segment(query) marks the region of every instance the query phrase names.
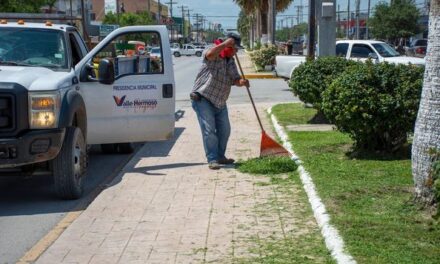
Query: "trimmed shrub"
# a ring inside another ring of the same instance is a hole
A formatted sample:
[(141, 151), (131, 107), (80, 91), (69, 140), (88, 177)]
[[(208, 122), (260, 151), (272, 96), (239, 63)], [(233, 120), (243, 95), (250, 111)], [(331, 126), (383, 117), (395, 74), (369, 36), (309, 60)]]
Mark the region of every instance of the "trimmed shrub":
[(278, 49), (277, 47), (273, 45), (269, 45), (261, 48), (262, 49), (256, 50), (250, 54), (251, 58), (251, 59), (256, 66), (261, 70), (262, 68), (263, 70), (266, 65), (273, 65), (275, 60), (275, 57), (278, 53)]
[(328, 88), (334, 79), (344, 72), (346, 68), (356, 64), (356, 62), (339, 57), (321, 57), (317, 59), (309, 61), (300, 65), (293, 71), (289, 85), (295, 95), (299, 97), (300, 100), (306, 103), (312, 104), (318, 111), (322, 111), (321, 107), (322, 97), (322, 92)]
[(399, 65), (384, 63), (376, 64), (369, 61), (355, 65), (348, 69), (323, 92), (322, 107), (327, 118), (334, 123), (341, 132), (348, 133), (354, 140), (357, 149), (393, 152), (403, 146), (407, 141), (407, 134), (413, 131), (417, 114), (423, 82), (424, 68), (411, 65)]

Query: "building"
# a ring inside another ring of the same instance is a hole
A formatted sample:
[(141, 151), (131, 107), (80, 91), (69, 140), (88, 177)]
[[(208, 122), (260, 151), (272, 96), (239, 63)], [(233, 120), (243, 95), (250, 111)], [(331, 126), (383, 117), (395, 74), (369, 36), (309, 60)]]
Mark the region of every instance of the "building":
[(160, 19), (168, 16), (168, 6), (162, 3), (160, 5), (160, 9), (158, 2), (154, 0), (89, 0), (92, 4), (92, 8), (91, 17), (96, 21), (102, 21), (107, 11), (117, 13), (116, 6), (119, 6), (119, 12), (128, 12), (132, 13), (149, 12), (154, 18), (158, 19), (159, 8), (161, 14)]

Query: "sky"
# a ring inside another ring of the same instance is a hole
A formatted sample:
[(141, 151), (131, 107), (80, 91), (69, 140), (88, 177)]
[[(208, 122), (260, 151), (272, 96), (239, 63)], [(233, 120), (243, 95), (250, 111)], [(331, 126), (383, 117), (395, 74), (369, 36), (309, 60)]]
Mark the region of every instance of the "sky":
[[(236, 23), (240, 9), (238, 5), (232, 0), (171, 0), (174, 2), (178, 2), (173, 7), (173, 12), (174, 16), (181, 13), (180, 9), (175, 7), (183, 5), (189, 7), (191, 11), (191, 15), (197, 13), (204, 15), (209, 22), (222, 24), (223, 28), (227, 29), (236, 28)], [(285, 12), (278, 14), (278, 19), (280, 19), (292, 16), (296, 16), (297, 12), (296, 6), (304, 5), (303, 12), (303, 19), (307, 21), (308, 7), (308, 0), (295, 0)], [(350, 1), (351, 8), (349, 9), (354, 10), (356, 0), (337, 0), (337, 10), (339, 5), (339, 11), (346, 11), (348, 1)], [(360, 6), (361, 12), (366, 11), (367, 9), (368, 0), (360, 0)], [(418, 7), (422, 7), (425, 0), (416, 0)], [(371, 7), (372, 7), (381, 0), (371, 0)], [(161, 3), (168, 3), (170, 0), (162, 0)], [(296, 19), (295, 17), (294, 23), (296, 23)], [(290, 19), (288, 23), (292, 23)]]

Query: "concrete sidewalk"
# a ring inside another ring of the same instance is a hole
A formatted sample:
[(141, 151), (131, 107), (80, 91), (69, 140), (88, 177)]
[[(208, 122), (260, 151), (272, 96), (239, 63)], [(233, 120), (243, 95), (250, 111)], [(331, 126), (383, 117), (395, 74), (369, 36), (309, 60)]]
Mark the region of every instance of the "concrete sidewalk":
[[(289, 188), (289, 192), (282, 192), (271, 185), (266, 177), (249, 175), (240, 173), (232, 166), (223, 168), (218, 171), (209, 170), (204, 155), (199, 127), (194, 112), (190, 109), (184, 109), (183, 117), (176, 122), (176, 135), (172, 141), (146, 144), (126, 166), (120, 174), (44, 253), (36, 263), (203, 263), (231, 263), (251, 259), (261, 254), (262, 241), (269, 238), (273, 240), (290, 238), (294, 241), (305, 241), (304, 236), (319, 236), (319, 229), (311, 213), (306, 200), (299, 198), (298, 193), (302, 192), (301, 186)], [(228, 156), (237, 159), (247, 159), (258, 156), (261, 133), (251, 108), (247, 105), (230, 105), (229, 110), (232, 127), (232, 133), (228, 149)], [(259, 105), (262, 117), (266, 117), (262, 111), (269, 105)], [(322, 262), (319, 256), (310, 256), (318, 262)], [(266, 118), (262, 118), (266, 127), (270, 127)]]

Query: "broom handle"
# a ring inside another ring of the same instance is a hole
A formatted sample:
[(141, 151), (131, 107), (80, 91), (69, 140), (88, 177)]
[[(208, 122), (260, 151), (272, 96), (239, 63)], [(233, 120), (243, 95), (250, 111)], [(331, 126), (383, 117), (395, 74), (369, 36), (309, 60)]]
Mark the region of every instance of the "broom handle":
[[(249, 89), (249, 86), (246, 86), (246, 89), (253, 107), (254, 110), (261, 129), (263, 133), (265, 131), (262, 124), (261, 120), (258, 113), (253, 99), (251, 93)], [(245, 79), (245, 76), (240, 62), (238, 58), (237, 54), (235, 54), (235, 57), (239, 67), (242, 77), (243, 78)]]

